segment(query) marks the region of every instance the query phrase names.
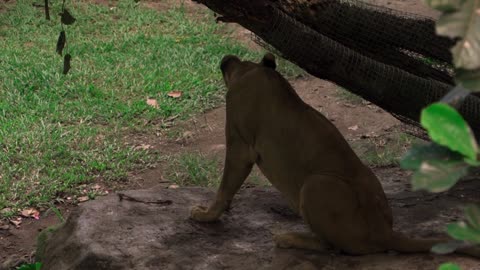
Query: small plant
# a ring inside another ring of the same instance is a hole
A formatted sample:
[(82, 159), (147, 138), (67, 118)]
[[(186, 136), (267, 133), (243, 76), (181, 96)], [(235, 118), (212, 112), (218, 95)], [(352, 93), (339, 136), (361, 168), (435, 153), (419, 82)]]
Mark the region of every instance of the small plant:
[[(401, 162), (402, 167), (414, 171), (412, 185), (414, 190), (423, 189), (432, 192), (441, 192), (450, 189), (459, 179), (467, 174), (470, 167), (476, 167), (480, 166), (479, 156), (480, 152), (477, 142), (470, 128), (463, 118), (453, 107), (458, 104), (472, 91), (480, 91), (480, 26), (480, 17), (478, 12), (480, 5), (479, 0), (426, 0), (425, 2), (433, 8), (443, 12), (436, 24), (436, 33), (455, 39), (457, 42), (451, 50), (456, 74), (455, 78), (457, 86), (444, 97), (440, 102), (432, 104), (422, 111), (420, 120), (422, 125), (427, 131), (433, 143), (413, 146)], [(455, 241), (434, 246), (431, 251), (443, 254), (453, 252), (456, 248), (480, 245), (480, 208), (475, 205), (470, 205), (465, 208), (465, 220), (447, 225), (447, 232)], [(447, 263), (440, 266), (438, 270), (459, 270), (458, 265)]]
[(25, 264), (17, 268), (17, 270), (41, 270), (42, 264), (39, 262), (35, 262), (37, 263), (29, 264)]
[(457, 265), (450, 263), (445, 263), (441, 265), (438, 270), (462, 270)]
[(65, 220), (59, 209), (53, 205), (52, 205), (49, 210), (53, 211), (57, 217), (62, 223), (66, 221)]

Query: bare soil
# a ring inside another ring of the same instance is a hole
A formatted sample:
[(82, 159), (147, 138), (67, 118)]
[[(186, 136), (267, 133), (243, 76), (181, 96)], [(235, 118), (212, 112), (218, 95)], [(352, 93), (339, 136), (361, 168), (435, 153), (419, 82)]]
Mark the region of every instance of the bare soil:
[[(446, 223), (456, 220), (462, 216), (460, 207), (463, 203), (480, 201), (480, 185), (475, 180), (462, 182), (453, 191), (441, 194), (432, 194), (410, 191), (409, 178), (410, 174), (391, 164), (390, 166), (377, 167), (373, 169), (380, 179), (394, 210), (395, 228), (410, 233), (420, 236), (438, 235), (443, 229)], [(303, 100), (324, 114), (331, 120), (354, 147), (361, 158), (366, 156), (379, 147), (388, 148), (389, 142), (401, 128), (401, 124), (392, 116), (373, 105), (366, 102), (352, 102), (340, 97), (341, 89), (329, 82), (324, 81), (308, 76), (290, 81)], [(225, 151), (224, 129), (225, 117), (225, 107), (220, 107), (199, 115), (185, 122), (175, 123), (170, 132), (179, 136), (171, 136), (142, 133), (128, 136), (128, 143), (134, 145), (149, 145), (162, 156), (170, 157), (184, 153), (198, 152), (210, 157), (223, 158)], [(43, 213), (40, 220), (24, 219), (19, 229), (12, 225), (7, 229), (1, 229), (7, 224), (0, 222), (0, 269), (2, 263), (8, 260), (19, 262), (30, 261), (35, 248), (35, 239), (39, 231), (58, 222), (58, 218), (52, 213), (47, 214)], [(351, 258), (337, 261), (338, 257), (328, 257), (329, 262), (324, 269), (345, 269), (360, 265), (359, 269), (435, 269), (425, 266), (447, 260), (453, 260), (463, 265), (463, 270), (473, 270), (480, 269), (480, 264), (469, 258), (458, 256), (435, 258), (431, 255), (411, 256), (370, 256), (367, 260), (359, 258)], [(171, 165), (170, 160), (166, 159), (154, 168), (131, 173), (128, 182), (115, 188), (120, 189), (132, 189), (149, 188), (160, 183), (166, 186), (170, 184), (167, 177)], [(191, 1), (173, 0), (163, 1), (142, 1), (141, 4), (160, 11), (182, 4), (193, 17), (202, 17), (206, 8)], [(391, 8), (433, 15), (419, 0), (376, 0), (375, 3), (381, 3)], [(250, 40), (250, 32), (232, 23), (231, 27), (235, 30), (232, 38), (240, 40), (253, 49), (261, 49)], [(102, 0), (94, 0), (97, 4), (114, 5), (114, 1)], [(388, 265), (389, 260), (393, 261), (390, 267), (383, 268), (368, 267), (370, 265)], [(61, 206), (65, 218), (70, 214), (70, 208)]]

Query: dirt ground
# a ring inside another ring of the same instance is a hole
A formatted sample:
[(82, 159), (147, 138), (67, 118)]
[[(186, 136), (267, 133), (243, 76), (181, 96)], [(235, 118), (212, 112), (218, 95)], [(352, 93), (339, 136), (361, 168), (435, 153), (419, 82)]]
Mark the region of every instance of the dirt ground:
[[(292, 84), (303, 100), (321, 112), (336, 125), (361, 157), (368, 155), (376, 147), (388, 147), (393, 135), (401, 130), (401, 124), (394, 118), (377, 107), (367, 102), (353, 102), (342, 97), (340, 88), (331, 83), (308, 76), (292, 79)], [(420, 236), (430, 236), (438, 233), (447, 222), (456, 220), (463, 215), (459, 207), (463, 202), (480, 201), (479, 185), (472, 181), (466, 181), (457, 187), (454, 191), (435, 195), (418, 192), (410, 192), (409, 179), (410, 174), (394, 166), (381, 166), (373, 169), (380, 179), (394, 210), (395, 228), (409, 233), (420, 232)], [(225, 151), (224, 129), (225, 117), (225, 107), (220, 107), (199, 115), (185, 122), (174, 123), (172, 129), (180, 136), (157, 136), (153, 134), (136, 134), (127, 138), (132, 145), (149, 145), (161, 155), (169, 156), (192, 152), (199, 153), (209, 157), (217, 157), (221, 160)], [(30, 261), (35, 248), (35, 238), (39, 231), (58, 222), (58, 218), (52, 213), (43, 213), (40, 220), (25, 219), (19, 228), (10, 225), (8, 229), (1, 229), (7, 224), (0, 222), (0, 264), (7, 260)], [(131, 173), (128, 183), (124, 184), (120, 189), (134, 189), (147, 188), (160, 184), (169, 185), (167, 174), (169, 167), (168, 159), (152, 169)], [(204, 7), (189, 1), (173, 0), (145, 1), (143, 5), (160, 10), (164, 10), (180, 3), (184, 4), (188, 13), (194, 16), (206, 11)], [(374, 3), (380, 3), (393, 8), (413, 11), (431, 15), (435, 15), (418, 0), (375, 0)], [(234, 31), (232, 37), (241, 41), (253, 49), (261, 49), (250, 40), (250, 32), (235, 25), (230, 26)], [(393, 270), (402, 269), (424, 269), (416, 267), (415, 260), (411, 260), (411, 264), (402, 264), (400, 268), (388, 268)], [(61, 208), (65, 217), (69, 215), (71, 206)], [(112, 5), (113, 1), (95, 0), (99, 4)], [(465, 259), (466, 265), (473, 265), (470, 259)], [(462, 257), (456, 257), (455, 261), (462, 263)], [(480, 269), (477, 267), (463, 269)]]

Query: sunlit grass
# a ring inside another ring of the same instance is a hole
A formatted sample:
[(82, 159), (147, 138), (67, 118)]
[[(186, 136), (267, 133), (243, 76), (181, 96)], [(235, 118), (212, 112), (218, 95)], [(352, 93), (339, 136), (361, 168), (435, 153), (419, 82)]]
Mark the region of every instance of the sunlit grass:
[[(27, 205), (36, 206), (47, 203), (64, 192), (74, 192), (76, 186), (98, 179), (105, 181), (117, 181), (126, 179), (127, 172), (155, 161), (156, 155), (127, 146), (122, 138), (127, 132), (150, 129), (149, 123), (174, 115), (186, 118), (193, 114), (220, 104), (225, 96), (218, 63), (225, 54), (236, 54), (243, 58), (258, 61), (261, 56), (261, 52), (252, 52), (221, 33), (221, 25), (215, 24), (211, 13), (205, 13), (206, 18), (195, 20), (187, 16), (181, 7), (171, 9), (160, 12), (140, 6), (129, 0), (120, 1), (112, 8), (81, 1), (66, 2), (77, 21), (71, 26), (66, 27), (68, 47), (64, 50), (72, 55), (72, 68), (67, 76), (62, 75), (62, 57), (54, 52), (60, 28), (59, 18), (60, 2), (53, 1), (51, 9), (52, 21), (45, 21), (43, 9), (32, 6), (32, 1), (19, 0), (14, 3), (0, 3), (6, 11), (0, 13), (0, 210), (8, 207), (14, 210)], [(159, 109), (146, 104), (147, 97), (158, 100)], [(182, 91), (181, 98), (172, 98), (167, 95), (171, 91)], [(299, 71), (283, 64), (283, 69), (287, 75)]]

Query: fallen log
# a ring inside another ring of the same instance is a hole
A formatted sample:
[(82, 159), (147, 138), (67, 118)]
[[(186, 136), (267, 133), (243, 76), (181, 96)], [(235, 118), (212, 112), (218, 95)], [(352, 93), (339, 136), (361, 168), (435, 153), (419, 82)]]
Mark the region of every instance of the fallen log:
[[(452, 40), (436, 36), (434, 30), (434, 21), (429, 18), (391, 10), (377, 6), (368, 5), (360, 1), (320, 0), (315, 1), (297, 0), (195, 0), (219, 14), (217, 21), (238, 23), (254, 33), (264, 45), (302, 68), (309, 73), (319, 78), (331, 81), (375, 104), (408, 124), (418, 126), (419, 118), (422, 108), (442, 98), (452, 87), (451, 71), (449, 67), (451, 57), (448, 49), (453, 44)], [(477, 138), (480, 138), (480, 98), (470, 94), (457, 108), (471, 126)]]

